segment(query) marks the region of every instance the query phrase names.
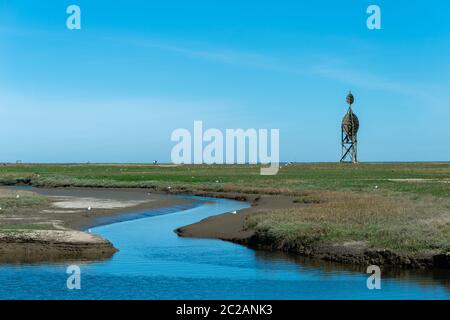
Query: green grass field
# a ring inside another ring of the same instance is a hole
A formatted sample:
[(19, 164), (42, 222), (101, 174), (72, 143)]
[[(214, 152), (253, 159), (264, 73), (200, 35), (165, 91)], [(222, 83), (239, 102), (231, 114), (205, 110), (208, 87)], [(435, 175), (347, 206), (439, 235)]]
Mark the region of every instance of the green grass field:
[(187, 187), (191, 189), (220, 190), (245, 192), (292, 193), (310, 190), (371, 191), (377, 186), (379, 191), (408, 193), (417, 195), (428, 194), (433, 196), (450, 198), (450, 163), (397, 163), (375, 164), (344, 164), (327, 163), (323, 164), (300, 164), (283, 166), (278, 174), (274, 176), (259, 176), (259, 166), (231, 165), (184, 165), (180, 166), (128, 165), (98, 165), (94, 164), (78, 165), (6, 165), (0, 166), (0, 184), (11, 184), (22, 181), (26, 181), (38, 186), (77, 186), (120, 187), (150, 187), (163, 188), (169, 186), (174, 187)]

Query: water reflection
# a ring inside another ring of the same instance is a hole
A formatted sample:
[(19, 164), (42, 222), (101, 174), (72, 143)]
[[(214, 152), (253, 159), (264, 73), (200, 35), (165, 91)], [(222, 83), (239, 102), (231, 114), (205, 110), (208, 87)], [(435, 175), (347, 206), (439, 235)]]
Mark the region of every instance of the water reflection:
[[(363, 276), (367, 276), (366, 271), (367, 266), (355, 265), (339, 263), (318, 259), (282, 252), (261, 250), (255, 249), (255, 254), (256, 258), (262, 261), (272, 261), (278, 263), (285, 261), (289, 261), (299, 265), (299, 270), (318, 271), (325, 276), (332, 276), (338, 273), (352, 273), (359, 274)], [(449, 270), (440, 269), (426, 270), (415, 270), (386, 267), (381, 267), (382, 273), (382, 279), (396, 279), (394, 280), (410, 283), (415, 283), (425, 287), (434, 288), (438, 286), (447, 291), (450, 297), (450, 274)]]

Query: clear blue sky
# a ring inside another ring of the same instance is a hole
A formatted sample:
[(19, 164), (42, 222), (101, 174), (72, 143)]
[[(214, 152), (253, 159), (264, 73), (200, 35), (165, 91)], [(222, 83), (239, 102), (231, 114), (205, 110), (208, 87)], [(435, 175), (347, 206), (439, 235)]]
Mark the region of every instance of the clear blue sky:
[[(441, 0), (415, 1), (404, 0), (284, 1), (195, 1), (183, 0), (145, 1), (55, 0), (29, 1), (25, 0), (9, 1), (0, 0), (0, 161), (55, 162), (133, 162), (170, 161), (170, 133), (177, 128), (192, 128), (193, 120), (202, 120), (207, 128), (280, 128), (280, 156), (283, 161), (338, 161), (340, 154), (340, 121), (346, 110), (345, 97), (350, 88), (356, 96), (355, 111), (361, 120), (360, 143), (360, 161), (450, 161), (450, 2)], [(382, 30), (371, 31), (366, 28), (366, 7), (375, 3), (382, 8)], [(82, 30), (72, 31), (66, 29), (66, 6), (78, 4), (82, 11)]]

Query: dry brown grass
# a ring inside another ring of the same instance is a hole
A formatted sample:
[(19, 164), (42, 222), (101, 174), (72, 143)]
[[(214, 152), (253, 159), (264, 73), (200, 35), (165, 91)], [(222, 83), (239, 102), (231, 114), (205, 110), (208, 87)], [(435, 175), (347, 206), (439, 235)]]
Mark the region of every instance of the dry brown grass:
[(3, 223), (2, 219), (6, 217), (19, 216), (24, 216), (33, 215), (37, 213), (41, 209), (47, 206), (49, 202), (47, 198), (43, 196), (37, 194), (33, 192), (22, 190), (12, 190), (0, 189), (0, 228)]
[(315, 203), (301, 208), (283, 209), (259, 212), (249, 217), (246, 222), (246, 227), (253, 229), (269, 237), (284, 241), (294, 241), (298, 239), (336, 243), (348, 241), (366, 241), (369, 247), (395, 250), (405, 252), (421, 253), (433, 251), (450, 251), (450, 210), (448, 200), (426, 196), (418, 198), (410, 198), (403, 196), (393, 196), (389, 197), (364, 193), (312, 191), (305, 194), (304, 203)]

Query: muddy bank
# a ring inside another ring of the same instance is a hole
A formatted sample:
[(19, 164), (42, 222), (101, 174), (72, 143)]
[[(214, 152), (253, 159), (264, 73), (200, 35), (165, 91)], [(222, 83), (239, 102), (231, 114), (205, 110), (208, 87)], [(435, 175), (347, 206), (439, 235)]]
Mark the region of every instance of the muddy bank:
[[(450, 253), (444, 254), (415, 256), (400, 254), (390, 250), (369, 248), (364, 241), (354, 241), (336, 244), (327, 244), (299, 239), (292, 241), (285, 241), (274, 238), (267, 234), (244, 228), (245, 219), (253, 213), (262, 209), (268, 209), (293, 208), (307, 205), (295, 203), (293, 197), (285, 196), (256, 195), (254, 196), (240, 196), (252, 204), (251, 208), (243, 210), (235, 214), (229, 213), (208, 218), (194, 224), (177, 229), (177, 234), (183, 237), (219, 239), (244, 245), (254, 249), (261, 250), (280, 251), (332, 262), (364, 266), (373, 265), (409, 269), (450, 269)], [(235, 195), (228, 194), (227, 198), (234, 198)]]
[(300, 207), (305, 205), (294, 203), (292, 197), (286, 196), (246, 195), (231, 193), (221, 193), (217, 194), (211, 193), (202, 193), (203, 196), (227, 198), (230, 199), (250, 202), (252, 206), (248, 209), (242, 210), (236, 213), (228, 213), (208, 218), (194, 224), (177, 229), (176, 231), (178, 235), (183, 237), (204, 238), (209, 238), (218, 239), (240, 243), (244, 243), (255, 235), (254, 230), (245, 230), (244, 225), (245, 219), (257, 210), (264, 209), (272, 209)]
[(0, 261), (3, 263), (26, 263), (55, 262), (75, 260), (80, 261), (110, 259), (117, 250), (109, 241), (98, 236), (79, 231), (61, 230), (37, 230), (22, 233), (8, 234), (0, 234)]
[[(0, 198), (3, 202), (0, 214), (0, 263), (23, 263), (54, 262), (76, 260), (86, 261), (106, 259), (112, 257), (114, 253), (118, 251), (110, 241), (89, 233), (89, 227), (139, 218), (158, 208), (177, 207), (181, 210), (195, 206), (197, 202), (190, 199), (171, 197), (159, 194), (154, 194), (142, 189), (100, 189), (66, 188), (46, 189), (36, 188), (30, 189), (0, 188)], [(36, 205), (29, 206), (32, 201), (36, 201)]]
[(244, 238), (236, 238), (229, 240), (241, 244), (257, 249), (270, 250), (277, 250), (285, 252), (298, 254), (302, 256), (334, 262), (348, 264), (367, 266), (372, 265), (410, 269), (450, 269), (450, 254), (412, 256), (405, 254), (400, 254), (390, 250), (384, 249), (376, 249), (368, 248), (364, 242), (351, 242), (340, 244), (330, 244), (312, 243), (304, 242), (300, 239), (292, 242), (285, 242), (272, 238), (265, 234), (254, 233), (250, 237)]

